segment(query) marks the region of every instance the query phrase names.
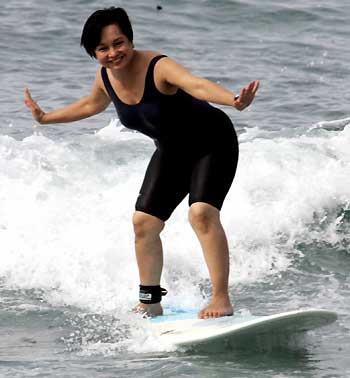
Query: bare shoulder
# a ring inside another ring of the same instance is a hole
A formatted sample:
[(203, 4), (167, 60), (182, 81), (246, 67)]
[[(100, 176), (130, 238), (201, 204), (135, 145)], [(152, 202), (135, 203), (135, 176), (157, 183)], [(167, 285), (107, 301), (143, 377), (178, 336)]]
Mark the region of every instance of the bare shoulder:
[(104, 85), (102, 75), (102, 67), (100, 67), (97, 71), (95, 76), (94, 85), (95, 86), (99, 88), (104, 89), (105, 86)]
[(164, 54), (158, 51), (152, 50), (144, 50), (140, 51), (139, 49), (139, 54), (140, 52), (143, 56), (151, 59), (156, 56), (160, 55), (164, 55)]
[(149, 63), (154, 57), (162, 55), (166, 55), (165, 54), (158, 51), (150, 50), (138, 50), (137, 52), (139, 56), (140, 61), (144, 62), (143, 63), (143, 64), (148, 65)]
[(185, 74), (185, 73), (189, 74), (189, 71), (182, 64), (177, 62), (176, 60), (171, 57), (167, 56), (166, 56), (158, 61), (156, 69), (157, 70), (163, 75), (174, 74)]
[(194, 75), (186, 68), (175, 60), (169, 57), (160, 60), (155, 68), (155, 75), (156, 85), (158, 82), (158, 88), (168, 88), (168, 91), (172, 91), (176, 88), (181, 88), (183, 89), (187, 87), (188, 83), (193, 83), (199, 79)]
[[(159, 60), (156, 65), (154, 69), (154, 78), (156, 86), (161, 93), (168, 94), (175, 94), (179, 86), (176, 80), (173, 79), (173, 77), (178, 77), (187, 73), (185, 69), (173, 59), (167, 56)], [(163, 55), (165, 54), (156, 53), (154, 56)]]
[(103, 94), (108, 97), (109, 97), (108, 93), (105, 86), (102, 76), (102, 67), (100, 67), (97, 71), (95, 77), (94, 84), (93, 82), (92, 92), (94, 93), (98, 93)]

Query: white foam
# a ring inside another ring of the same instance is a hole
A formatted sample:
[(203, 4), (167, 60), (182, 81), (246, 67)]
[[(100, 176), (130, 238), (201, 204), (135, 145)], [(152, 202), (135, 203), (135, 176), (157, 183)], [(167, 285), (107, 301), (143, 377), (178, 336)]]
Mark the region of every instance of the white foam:
[(309, 132), (314, 130), (317, 129), (322, 129), (330, 131), (335, 131), (344, 130), (345, 127), (350, 124), (350, 118), (343, 118), (345, 119), (340, 119), (328, 121), (321, 121), (312, 126), (309, 130)]
[[(113, 312), (117, 317), (134, 305), (137, 294), (138, 275), (133, 248), (133, 237), (131, 221), (134, 205), (147, 163), (154, 147), (151, 141), (135, 133), (123, 132), (116, 124), (112, 123), (95, 135), (76, 138), (71, 141), (53, 141), (37, 134), (20, 142), (5, 136), (0, 136), (0, 233), (1, 253), (0, 276), (5, 277), (7, 285), (23, 288), (40, 288), (45, 290), (47, 300), (54, 305), (74, 305), (95, 312)], [(260, 280), (287, 269), (293, 259), (295, 241), (311, 238), (309, 224), (313, 223), (316, 215), (329, 226), (317, 231), (319, 237), (338, 239), (336, 229), (341, 219), (332, 213), (335, 208), (349, 206), (350, 170), (350, 126), (346, 124), (342, 130), (289, 138), (262, 139), (256, 138), (242, 143), (237, 175), (222, 212), (222, 217), (231, 248), (231, 284)], [(184, 201), (178, 208), (163, 233), (165, 260), (163, 284), (170, 292), (163, 302), (177, 308), (199, 308), (205, 301), (201, 294), (201, 285), (206, 285), (208, 274), (198, 243), (187, 221), (187, 205)]]

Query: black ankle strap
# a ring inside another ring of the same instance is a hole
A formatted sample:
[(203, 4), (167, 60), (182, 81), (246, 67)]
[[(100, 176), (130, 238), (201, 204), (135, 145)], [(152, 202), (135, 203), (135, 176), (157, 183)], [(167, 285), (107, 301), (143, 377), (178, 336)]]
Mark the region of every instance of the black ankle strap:
[(168, 293), (166, 289), (160, 287), (160, 285), (154, 286), (150, 286), (140, 285), (139, 294), (139, 299), (141, 303), (148, 304), (152, 304), (161, 302), (162, 296), (164, 296)]

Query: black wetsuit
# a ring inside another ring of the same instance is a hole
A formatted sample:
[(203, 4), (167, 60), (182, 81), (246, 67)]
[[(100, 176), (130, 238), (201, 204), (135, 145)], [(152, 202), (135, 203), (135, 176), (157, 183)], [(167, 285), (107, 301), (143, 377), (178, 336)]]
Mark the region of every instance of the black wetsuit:
[(112, 88), (105, 67), (101, 69), (102, 78), (107, 91), (116, 108), (120, 121), (127, 127), (138, 131), (154, 139), (157, 148), (150, 161), (136, 204), (136, 210), (150, 214), (166, 221), (180, 202), (189, 194), (189, 204), (197, 202), (204, 202), (212, 205), (220, 210), (235, 175), (238, 158), (238, 144), (236, 134), (229, 118), (224, 112), (206, 102), (195, 98), (180, 89), (173, 95), (162, 94), (156, 87), (154, 81), (154, 68), (156, 64), (164, 55), (153, 57), (150, 63), (146, 75), (144, 92), (141, 100), (138, 104), (130, 105), (122, 102)]

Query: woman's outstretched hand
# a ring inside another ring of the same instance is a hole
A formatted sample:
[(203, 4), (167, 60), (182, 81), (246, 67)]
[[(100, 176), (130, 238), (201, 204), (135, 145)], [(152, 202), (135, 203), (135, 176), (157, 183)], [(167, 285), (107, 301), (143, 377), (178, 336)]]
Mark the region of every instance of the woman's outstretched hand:
[(39, 106), (32, 98), (30, 92), (28, 88), (25, 88), (25, 103), (27, 107), (31, 110), (33, 117), (37, 122), (42, 123), (43, 123), (43, 118), (45, 114), (45, 113)]
[(241, 111), (250, 105), (254, 99), (256, 93), (259, 87), (259, 81), (251, 81), (248, 86), (243, 88), (238, 98), (238, 99), (235, 100), (233, 105), (236, 109)]

